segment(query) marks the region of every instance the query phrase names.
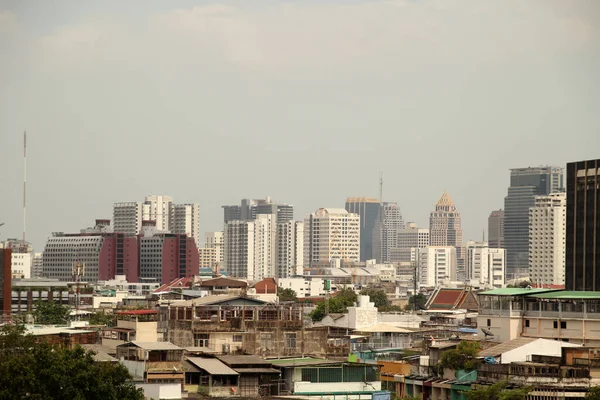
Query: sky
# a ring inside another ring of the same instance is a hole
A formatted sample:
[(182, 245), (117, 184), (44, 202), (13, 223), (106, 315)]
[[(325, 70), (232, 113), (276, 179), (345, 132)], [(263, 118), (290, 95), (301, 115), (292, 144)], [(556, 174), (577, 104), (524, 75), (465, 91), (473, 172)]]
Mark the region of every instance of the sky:
[(201, 232), (222, 230), (222, 205), (265, 196), (295, 205), (297, 220), (320, 207), (343, 207), (346, 196), (379, 197), (379, 173), (384, 175), (383, 199), (398, 202), (405, 220), (428, 226), (429, 212), (446, 189), (462, 215), (465, 240), (482, 238), (490, 211), (503, 207), (511, 168), (544, 165), (565, 166), (566, 162), (600, 157), (600, 1), (573, 0), (409, 0), (197, 1), (119, 0), (103, 2), (0, 0), (0, 223), (0, 239), (22, 236), (23, 131), (27, 129), (27, 236), (39, 252), (53, 231), (76, 232), (93, 224), (95, 218), (112, 218), (113, 202), (142, 200), (147, 194), (169, 194), (179, 203), (200, 203)]

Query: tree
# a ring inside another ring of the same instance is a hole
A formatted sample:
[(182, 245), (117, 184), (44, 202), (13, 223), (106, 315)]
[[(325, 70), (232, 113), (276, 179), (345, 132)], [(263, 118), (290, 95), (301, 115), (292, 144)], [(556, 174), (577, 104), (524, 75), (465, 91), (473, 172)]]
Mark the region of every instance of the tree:
[(480, 361), (476, 357), (481, 350), (481, 346), (479, 342), (471, 341), (461, 341), (455, 349), (444, 352), (440, 361), (439, 366), (442, 368), (446, 368), (454, 370), (475, 370)]
[(383, 309), (390, 306), (390, 302), (385, 291), (378, 289), (374, 289), (364, 289), (359, 293), (362, 295), (366, 295), (370, 297), (370, 301), (374, 303), (375, 307), (379, 309)]
[(296, 292), (292, 289), (290, 288), (286, 288), (278, 287), (277, 290), (277, 296), (279, 297), (279, 301), (282, 302), (290, 301), (297, 302), (298, 300)]
[(110, 399), (141, 400), (145, 398), (141, 389), (136, 389), (126, 368), (121, 363), (95, 362), (93, 358), (94, 353), (79, 346), (72, 348), (60, 347), (41, 342), (36, 342), (32, 335), (25, 334), (25, 328), (21, 325), (5, 325), (0, 330), (0, 398), (26, 398), (43, 400), (59, 398), (80, 399)]
[(416, 307), (417, 311), (420, 310), (425, 309), (425, 306), (427, 302), (427, 297), (421, 293), (419, 293), (416, 295), (410, 296), (409, 301), (405, 308), (405, 311), (410, 311), (414, 309), (415, 301), (416, 303)]
[(600, 400), (600, 386), (593, 386), (595, 387), (590, 387), (588, 391), (585, 396), (585, 400)]
[[(352, 306), (357, 300), (356, 293), (352, 289), (348, 288), (343, 288), (334, 296), (329, 299), (329, 313), (344, 313), (347, 311), (347, 307)], [(325, 300), (323, 300), (318, 303), (316, 307), (309, 315), (313, 321), (321, 321), (325, 316)]]
[(116, 315), (111, 313), (107, 313), (104, 311), (100, 311), (94, 313), (90, 315), (89, 322), (90, 325), (105, 325), (111, 327), (116, 325)]
[(44, 301), (39, 300), (36, 304), (36, 308), (33, 314), (36, 323), (41, 324), (49, 324), (54, 325), (61, 324), (65, 324), (69, 321), (70, 317), (70, 312), (71, 310), (68, 306), (62, 305), (53, 301)]
[(480, 386), (476, 389), (469, 390), (464, 392), (465, 396), (467, 400), (525, 400), (528, 394), (532, 389), (530, 386), (508, 389), (508, 381), (501, 381), (488, 386)]

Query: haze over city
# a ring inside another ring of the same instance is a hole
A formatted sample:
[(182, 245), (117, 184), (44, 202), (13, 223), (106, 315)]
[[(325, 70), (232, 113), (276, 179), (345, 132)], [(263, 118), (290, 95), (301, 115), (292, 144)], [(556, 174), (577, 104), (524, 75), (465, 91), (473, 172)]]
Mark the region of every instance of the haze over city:
[(596, 1), (430, 1), (274, 2), (111, 1), (87, 3), (72, 1), (42, 2), (0, 1), (0, 157), (1, 161), (0, 238), (19, 237), (22, 229), (22, 131), (28, 131), (28, 238), (39, 252), (52, 231), (76, 232), (99, 218), (111, 218), (113, 202), (135, 201), (149, 194), (169, 194), (179, 201), (200, 203), (200, 231), (222, 230), (222, 204), (237, 204), (240, 198), (265, 198), (294, 204), (297, 220), (320, 207), (343, 207), (347, 196), (379, 197), (378, 174), (384, 172), (384, 200), (397, 202), (405, 219), (427, 227), (429, 213), (446, 189), (462, 214), (465, 239), (480, 239), (491, 210), (502, 208), (509, 181), (509, 168), (543, 165), (565, 166), (568, 161), (596, 158), (600, 143), (600, 92), (600, 4)]

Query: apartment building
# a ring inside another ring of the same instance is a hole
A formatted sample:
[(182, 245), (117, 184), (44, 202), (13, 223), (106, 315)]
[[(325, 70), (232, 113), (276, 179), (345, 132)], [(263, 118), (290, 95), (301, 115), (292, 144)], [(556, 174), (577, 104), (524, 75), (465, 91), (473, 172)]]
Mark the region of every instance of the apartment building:
[(430, 246), (419, 250), (419, 258), (418, 262), (419, 280), (420, 285), (426, 287), (436, 287), (442, 280), (456, 281), (457, 267), (457, 255), (456, 248), (452, 246)]
[(278, 222), (277, 227), (277, 249), (276, 278), (286, 278), (303, 274), (304, 228), (304, 223), (300, 221), (288, 221), (286, 222)]
[(505, 282), (505, 250), (498, 248), (490, 248), (487, 242), (479, 242), (469, 241), (466, 246), (466, 277), (468, 281), (474, 281), (478, 286), (490, 288), (500, 288), (504, 286)]

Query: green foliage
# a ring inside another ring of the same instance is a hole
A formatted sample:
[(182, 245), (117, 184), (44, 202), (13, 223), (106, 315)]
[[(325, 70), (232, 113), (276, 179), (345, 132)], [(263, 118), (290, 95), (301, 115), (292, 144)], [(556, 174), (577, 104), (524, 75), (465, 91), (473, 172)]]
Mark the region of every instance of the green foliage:
[(90, 325), (105, 325), (111, 327), (116, 325), (116, 315), (111, 313), (107, 313), (103, 311), (99, 311), (94, 313), (90, 315), (89, 322)]
[(41, 300), (36, 303), (36, 310), (32, 313), (35, 319), (35, 323), (40, 324), (49, 324), (56, 325), (69, 323), (71, 309), (68, 306), (62, 305), (53, 301), (41, 301)]
[[(350, 288), (345, 288), (340, 290), (337, 294), (329, 299), (329, 313), (344, 313), (347, 311), (347, 307), (351, 306), (357, 301), (357, 297), (354, 291)], [(321, 321), (325, 316), (325, 300), (321, 300), (317, 305), (315, 309), (308, 316), (314, 321)]]
[(508, 381), (501, 381), (489, 386), (480, 386), (476, 389), (464, 392), (465, 396), (467, 400), (525, 400), (528, 394), (532, 389), (530, 386), (511, 389), (507, 389), (508, 385)]
[(475, 370), (480, 361), (475, 358), (481, 350), (481, 346), (479, 342), (471, 341), (461, 341), (455, 349), (444, 352), (440, 361), (439, 366), (442, 368), (446, 368), (454, 370)]
[(382, 309), (390, 306), (390, 302), (385, 291), (377, 289), (364, 289), (359, 293), (362, 295), (366, 295), (370, 297), (370, 301), (374, 303), (375, 307)]
[(278, 287), (277, 289), (277, 293), (280, 302), (288, 302), (290, 301), (297, 302), (298, 300), (296, 292), (292, 289), (290, 288), (286, 288)]
[(143, 392), (137, 389), (130, 381), (131, 377), (125, 367), (121, 363), (93, 362), (93, 352), (87, 352), (80, 346), (71, 349), (42, 343), (36, 343), (32, 335), (26, 335), (24, 327), (20, 325), (5, 325), (0, 330), (0, 399), (17, 398), (26, 398), (39, 400), (62, 399), (107, 399), (144, 400)]
[(593, 386), (595, 387), (590, 387), (588, 391), (585, 396), (585, 400), (600, 400), (600, 386)]
[(409, 298), (409, 301), (405, 308), (405, 311), (412, 311), (414, 308), (415, 302), (416, 300), (416, 307), (417, 311), (420, 310), (425, 309), (425, 306), (427, 302), (427, 297), (421, 293), (418, 293), (416, 296), (414, 295)]

